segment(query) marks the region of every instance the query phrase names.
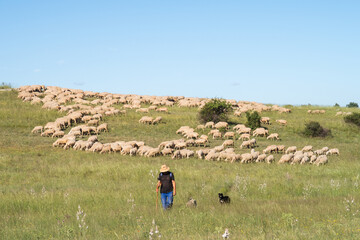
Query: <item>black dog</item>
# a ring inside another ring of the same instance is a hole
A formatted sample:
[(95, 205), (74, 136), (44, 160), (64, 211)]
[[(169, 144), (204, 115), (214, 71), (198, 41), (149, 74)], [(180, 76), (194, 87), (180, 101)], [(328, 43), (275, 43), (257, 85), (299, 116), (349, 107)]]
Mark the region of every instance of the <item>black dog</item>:
[(219, 202), (222, 204), (226, 203), (229, 204), (230, 202), (230, 197), (226, 196), (225, 197), (222, 193), (218, 193), (219, 197)]

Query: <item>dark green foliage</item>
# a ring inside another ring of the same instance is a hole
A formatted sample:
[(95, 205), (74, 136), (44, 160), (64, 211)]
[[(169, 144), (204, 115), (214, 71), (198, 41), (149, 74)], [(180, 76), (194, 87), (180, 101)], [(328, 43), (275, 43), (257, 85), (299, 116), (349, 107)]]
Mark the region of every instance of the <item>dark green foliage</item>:
[(359, 128), (360, 126), (360, 113), (351, 113), (353, 114), (344, 117), (344, 121), (347, 123), (351, 123), (357, 125)]
[(2, 82), (0, 86), (0, 89), (7, 89), (11, 88), (11, 84), (9, 83)]
[(346, 107), (351, 108), (358, 108), (359, 107), (357, 103), (353, 102), (350, 102), (350, 103), (346, 105)]
[(337, 103), (335, 103), (334, 107), (339, 107), (341, 106)]
[(331, 136), (331, 130), (324, 128), (319, 124), (319, 122), (312, 121), (310, 122), (305, 124), (304, 135), (310, 137), (322, 137)]
[(250, 112), (246, 112), (246, 116), (247, 120), (246, 126), (252, 128), (250, 129), (255, 129), (261, 126), (261, 121), (260, 123), (261, 116), (257, 113), (259, 112), (255, 111), (251, 113)]
[(200, 122), (205, 123), (211, 121), (215, 122), (216, 123), (220, 121), (228, 121), (228, 113), (233, 110), (232, 109), (231, 104), (228, 103), (224, 100), (216, 98), (212, 99), (207, 103), (204, 106), (200, 111), (199, 114), (199, 118)]

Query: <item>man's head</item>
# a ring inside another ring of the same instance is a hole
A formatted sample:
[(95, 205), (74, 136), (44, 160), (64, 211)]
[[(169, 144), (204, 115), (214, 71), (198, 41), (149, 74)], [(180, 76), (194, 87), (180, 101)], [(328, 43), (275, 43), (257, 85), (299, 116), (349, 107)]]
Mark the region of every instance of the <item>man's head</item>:
[(161, 172), (167, 172), (171, 169), (166, 165), (165, 164), (161, 166), (160, 171)]

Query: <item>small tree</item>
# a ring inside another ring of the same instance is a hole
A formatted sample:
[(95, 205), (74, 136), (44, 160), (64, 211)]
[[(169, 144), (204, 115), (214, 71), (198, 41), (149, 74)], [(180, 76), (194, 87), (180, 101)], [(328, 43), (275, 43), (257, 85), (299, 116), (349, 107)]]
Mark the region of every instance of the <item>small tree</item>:
[(207, 103), (203, 106), (199, 113), (199, 118), (200, 122), (205, 123), (211, 121), (215, 122), (216, 123), (220, 121), (228, 121), (228, 113), (232, 111), (232, 107), (231, 104), (226, 102), (225, 100), (215, 98), (213, 99), (212, 99)]
[(328, 129), (322, 127), (319, 123), (319, 122), (312, 121), (310, 122), (305, 124), (304, 135), (310, 137), (322, 137), (331, 136), (331, 131)]
[(350, 103), (346, 105), (346, 107), (351, 108), (358, 108), (359, 107), (357, 103), (353, 102), (350, 102)]
[(334, 107), (339, 107), (341, 106), (337, 103), (335, 103)]
[(359, 128), (360, 126), (360, 113), (351, 113), (353, 114), (344, 117), (344, 121), (347, 123), (351, 123), (357, 125)]
[(261, 118), (257, 111), (255, 111), (252, 113), (251, 114), (248, 110), (248, 112), (246, 112), (246, 116), (247, 120), (246, 126), (252, 128), (250, 129), (255, 129), (261, 126), (261, 122), (260, 120)]

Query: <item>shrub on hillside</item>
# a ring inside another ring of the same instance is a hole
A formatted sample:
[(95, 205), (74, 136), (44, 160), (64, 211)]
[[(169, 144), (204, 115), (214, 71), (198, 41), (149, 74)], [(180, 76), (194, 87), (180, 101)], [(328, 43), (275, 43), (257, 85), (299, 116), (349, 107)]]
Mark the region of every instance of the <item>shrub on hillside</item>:
[(344, 121), (347, 123), (351, 123), (357, 125), (359, 128), (360, 126), (360, 113), (351, 113), (353, 114), (344, 117)]
[(351, 108), (358, 108), (359, 107), (357, 103), (353, 102), (350, 102), (350, 103), (346, 105), (346, 107)]
[(246, 126), (252, 128), (250, 129), (255, 129), (261, 126), (261, 121), (260, 123), (261, 116), (257, 113), (259, 112), (255, 111), (251, 113), (250, 112), (246, 112), (246, 116), (247, 120)]
[(305, 124), (304, 135), (310, 137), (324, 137), (331, 136), (331, 130), (324, 128), (319, 124), (319, 122), (312, 121), (310, 122)]
[(334, 107), (339, 107), (341, 106), (337, 103), (335, 103)]
[(228, 121), (228, 113), (232, 111), (232, 106), (224, 100), (215, 98), (213, 99), (212, 99), (207, 103), (203, 106), (199, 113), (199, 118), (200, 122), (205, 123), (211, 121), (215, 122), (216, 123), (220, 121)]

